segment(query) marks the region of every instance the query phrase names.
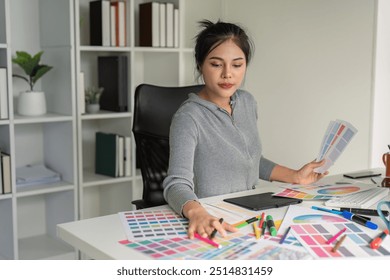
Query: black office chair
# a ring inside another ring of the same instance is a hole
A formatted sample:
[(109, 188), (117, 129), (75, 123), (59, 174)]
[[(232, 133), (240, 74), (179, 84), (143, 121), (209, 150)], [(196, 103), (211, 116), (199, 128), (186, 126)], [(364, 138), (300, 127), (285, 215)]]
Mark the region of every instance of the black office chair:
[(137, 165), (141, 169), (143, 184), (143, 192), (142, 199), (133, 201), (132, 202), (137, 209), (141, 209), (166, 204), (163, 194), (162, 183), (167, 174), (169, 159), (169, 132), (172, 117), (182, 103), (188, 98), (188, 94), (198, 92), (204, 87), (201, 85), (179, 87), (164, 87), (146, 84), (141, 84), (135, 89), (133, 126), (132, 130), (135, 138)]

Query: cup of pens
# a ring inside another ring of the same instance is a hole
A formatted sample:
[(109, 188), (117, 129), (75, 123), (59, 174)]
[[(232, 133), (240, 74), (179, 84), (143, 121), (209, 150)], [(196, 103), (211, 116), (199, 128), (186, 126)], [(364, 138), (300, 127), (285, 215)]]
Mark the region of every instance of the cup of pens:
[[(385, 166), (385, 176), (388, 178), (390, 178), (390, 152), (383, 154), (382, 159), (383, 162)], [(388, 146), (390, 150), (390, 145), (388, 145)]]

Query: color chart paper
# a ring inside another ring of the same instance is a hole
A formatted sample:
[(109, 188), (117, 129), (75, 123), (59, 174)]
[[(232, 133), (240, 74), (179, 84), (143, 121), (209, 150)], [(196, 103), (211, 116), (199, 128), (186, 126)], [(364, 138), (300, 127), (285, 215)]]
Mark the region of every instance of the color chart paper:
[(285, 215), (282, 223), (279, 228), (278, 232), (282, 233), (286, 231), (289, 226), (297, 224), (323, 223), (342, 223), (350, 221), (339, 215), (317, 210), (310, 208), (294, 205), (290, 205)]
[[(355, 223), (351, 222), (345, 223), (300, 224), (291, 225), (291, 230), (304, 247), (316, 258), (329, 258), (352, 257), (390, 257), (390, 241), (388, 238), (383, 240), (381, 247), (376, 250), (371, 249), (369, 244), (375, 235), (376, 236), (379, 232), (377, 231), (368, 231), (364, 230)], [(346, 238), (336, 252), (331, 251), (337, 241), (341, 238), (343, 234), (346, 234)], [(346, 228), (345, 232), (329, 245), (325, 243), (337, 233)]]
[(266, 260), (281, 259), (287, 260), (292, 259), (312, 259), (312, 257), (306, 250), (298, 249), (294, 250), (285, 246), (281, 246), (275, 243), (272, 243), (263, 239), (259, 240), (254, 239), (252, 235), (243, 235), (239, 232), (230, 234), (224, 239), (216, 237), (216, 241), (223, 246), (218, 249), (197, 239), (190, 240), (186, 237), (178, 237), (170, 239), (163, 239), (136, 241), (132, 241), (124, 240), (119, 242), (122, 244), (156, 259), (201, 259), (203, 260), (216, 259), (214, 260), (223, 259), (235, 260), (240, 259), (262, 259)]
[(285, 185), (282, 187), (296, 191), (302, 192), (316, 196), (317, 195), (322, 195), (331, 197), (338, 196), (344, 196), (365, 191), (369, 190), (374, 186), (365, 184), (353, 183), (355, 184), (337, 184), (315, 185), (305, 185), (295, 184)]
[(144, 210), (120, 212), (118, 213), (125, 231), (128, 240), (146, 240), (158, 238), (171, 238), (181, 236), (187, 236), (188, 220), (179, 216), (171, 209), (148, 210)]

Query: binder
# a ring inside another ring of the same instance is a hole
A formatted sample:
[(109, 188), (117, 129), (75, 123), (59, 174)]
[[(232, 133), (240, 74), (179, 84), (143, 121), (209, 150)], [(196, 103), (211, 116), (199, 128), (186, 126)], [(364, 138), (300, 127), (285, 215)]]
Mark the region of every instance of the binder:
[(127, 56), (110, 56), (104, 57), (100, 56), (98, 59), (98, 81), (99, 87), (103, 87), (104, 89), (99, 101), (101, 110), (104, 110), (118, 112), (128, 112), (128, 62)]
[(118, 177), (119, 171), (118, 161), (119, 151), (119, 136), (112, 133), (96, 132), (95, 162), (95, 173), (112, 177)]

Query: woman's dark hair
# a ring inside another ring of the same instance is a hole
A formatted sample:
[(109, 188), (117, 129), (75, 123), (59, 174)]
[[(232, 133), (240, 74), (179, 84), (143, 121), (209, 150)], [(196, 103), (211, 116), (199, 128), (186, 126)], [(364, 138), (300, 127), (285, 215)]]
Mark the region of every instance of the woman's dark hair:
[(245, 56), (247, 65), (251, 60), (253, 45), (251, 41), (244, 30), (239, 26), (235, 24), (223, 22), (219, 20), (215, 23), (208, 20), (203, 20), (198, 23), (204, 29), (196, 36), (195, 53), (196, 67), (199, 72), (208, 54), (214, 49), (224, 42), (228, 40), (232, 40), (243, 52)]

